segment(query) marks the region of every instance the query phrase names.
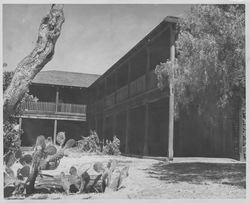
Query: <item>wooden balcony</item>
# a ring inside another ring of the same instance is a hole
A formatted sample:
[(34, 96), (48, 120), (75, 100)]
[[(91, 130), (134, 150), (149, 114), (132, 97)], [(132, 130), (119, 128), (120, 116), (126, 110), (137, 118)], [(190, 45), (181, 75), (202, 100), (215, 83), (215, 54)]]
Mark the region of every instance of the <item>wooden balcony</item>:
[(57, 112), (69, 114), (86, 114), (86, 105), (75, 104), (59, 103), (57, 108)]
[(154, 70), (153, 70), (149, 72), (148, 79), (148, 89), (151, 90), (149, 89), (153, 89), (157, 88), (157, 83), (158, 83), (156, 74), (155, 74)]
[(141, 93), (145, 91), (146, 87), (146, 75), (144, 75), (140, 77), (130, 83), (130, 95), (133, 96)]
[(106, 95), (105, 104), (106, 109), (107, 108), (112, 107), (115, 103), (115, 92), (111, 94), (107, 96)]
[(120, 102), (128, 98), (128, 85), (124, 86), (121, 88), (117, 90), (116, 95), (116, 101), (119, 102)]
[(104, 102), (103, 101), (105, 100), (102, 99), (98, 100), (95, 104), (95, 111), (99, 113), (100, 112), (103, 110), (103, 104)]
[[(55, 113), (61, 114), (86, 115), (86, 105), (75, 104), (61, 103), (59, 103), (56, 107), (56, 103), (52, 102), (26, 102), (21, 107), (25, 114), (26, 113), (47, 113), (51, 114), (52, 113), (57, 114)], [(56, 108), (57, 106), (57, 110)]]

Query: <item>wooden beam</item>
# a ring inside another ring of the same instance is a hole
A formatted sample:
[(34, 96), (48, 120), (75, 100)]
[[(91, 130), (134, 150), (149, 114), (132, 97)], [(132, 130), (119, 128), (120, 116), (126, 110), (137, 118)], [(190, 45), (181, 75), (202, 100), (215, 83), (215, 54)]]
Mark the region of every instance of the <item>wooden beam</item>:
[[(169, 84), (169, 123), (168, 142), (168, 158), (171, 162), (173, 159), (173, 155), (174, 155), (173, 151), (174, 133), (174, 91), (173, 78), (174, 76), (173, 71), (170, 71)], [(170, 27), (170, 36), (171, 40), (170, 47), (170, 58), (171, 62), (174, 62), (175, 58), (175, 45), (174, 47), (175, 39), (175, 33), (171, 25)]]
[(128, 154), (129, 152), (129, 135), (130, 121), (130, 110), (128, 106), (126, 116), (126, 130), (125, 145), (125, 154)]
[(147, 59), (146, 72), (146, 92), (149, 88), (149, 77), (150, 63), (150, 49), (148, 45), (146, 48), (147, 56), (146, 61)]
[(56, 140), (57, 128), (57, 120), (54, 120), (54, 127), (53, 140), (54, 144), (56, 144)]
[(144, 136), (145, 134), (144, 139), (144, 144), (143, 155), (146, 156), (148, 155), (148, 137), (149, 133), (148, 135), (149, 123), (149, 105), (148, 102), (145, 106), (145, 127)]
[(127, 97), (129, 100), (130, 96), (130, 89), (131, 75), (131, 62), (129, 59), (128, 64), (128, 97)]
[(95, 127), (94, 131), (97, 132), (97, 122), (98, 118), (96, 117), (98, 117), (96, 113), (95, 115), (95, 119), (94, 117), (95, 121)]
[(25, 118), (42, 119), (59, 120), (63, 120), (80, 121), (86, 121), (86, 115), (78, 115), (56, 114), (50, 113), (52, 114), (45, 114), (39, 113), (41, 114), (33, 113), (26, 113), (20, 117)]
[[(107, 116), (103, 115), (103, 127), (102, 132), (104, 141), (105, 141), (106, 137), (106, 131), (105, 133), (106, 127), (106, 117)], [(106, 143), (104, 143), (104, 144), (105, 144)]]
[(116, 136), (114, 135), (118, 136), (116, 134), (117, 120), (117, 114), (116, 111), (113, 115), (113, 136)]

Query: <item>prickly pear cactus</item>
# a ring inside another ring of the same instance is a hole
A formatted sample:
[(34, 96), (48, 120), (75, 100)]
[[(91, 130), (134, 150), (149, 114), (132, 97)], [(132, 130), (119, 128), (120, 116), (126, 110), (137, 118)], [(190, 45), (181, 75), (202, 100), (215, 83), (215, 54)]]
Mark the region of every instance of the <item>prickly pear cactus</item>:
[(65, 142), (66, 139), (65, 132), (58, 132), (57, 137), (56, 135), (56, 140), (58, 144), (62, 147)]

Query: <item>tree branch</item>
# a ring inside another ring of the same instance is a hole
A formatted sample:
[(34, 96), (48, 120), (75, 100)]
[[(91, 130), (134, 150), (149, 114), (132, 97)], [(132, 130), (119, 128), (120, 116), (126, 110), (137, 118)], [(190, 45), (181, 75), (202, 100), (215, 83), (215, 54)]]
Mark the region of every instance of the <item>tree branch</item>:
[(59, 5), (53, 4), (51, 7), (49, 14), (44, 17), (41, 22), (39, 29), (37, 42), (35, 47), (31, 53), (27, 56), (18, 64), (11, 82), (9, 86), (4, 93), (3, 104), (4, 120), (6, 120), (14, 113), (18, 103), (19, 103), (24, 95), (28, 90), (28, 88), (34, 78), (37, 74), (52, 58), (54, 54), (55, 45), (58, 38), (60, 36), (62, 25), (64, 22), (63, 5)]

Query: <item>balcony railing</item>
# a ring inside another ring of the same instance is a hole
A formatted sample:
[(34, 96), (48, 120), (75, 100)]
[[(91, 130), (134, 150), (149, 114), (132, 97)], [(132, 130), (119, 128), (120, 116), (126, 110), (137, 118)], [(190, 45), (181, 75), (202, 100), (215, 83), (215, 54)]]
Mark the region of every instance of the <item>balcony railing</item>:
[(110, 107), (114, 105), (115, 103), (115, 92), (111, 94), (107, 96), (106, 95), (105, 107)]
[(56, 113), (75, 114), (86, 114), (86, 105), (75, 104), (61, 103), (58, 104), (56, 110), (56, 103), (52, 102), (26, 102), (21, 107), (23, 111), (29, 113), (27, 112), (48, 113)]
[(117, 90), (116, 97), (117, 102), (120, 102), (128, 98), (128, 85), (124, 86)]
[(86, 105), (75, 104), (59, 103), (57, 108), (57, 112), (63, 113), (76, 114), (86, 114)]
[(130, 95), (133, 96), (137, 94), (141, 93), (145, 91), (146, 83), (146, 76), (144, 75), (140, 77), (130, 83)]
[(98, 100), (95, 104), (96, 113), (97, 112), (101, 112), (103, 109), (103, 105), (104, 101), (105, 100), (102, 99)]
[(149, 89), (153, 89), (157, 88), (157, 82), (158, 84), (157, 77), (154, 70), (150, 72), (149, 71), (149, 75), (148, 80), (149, 78), (148, 83), (148, 87)]

